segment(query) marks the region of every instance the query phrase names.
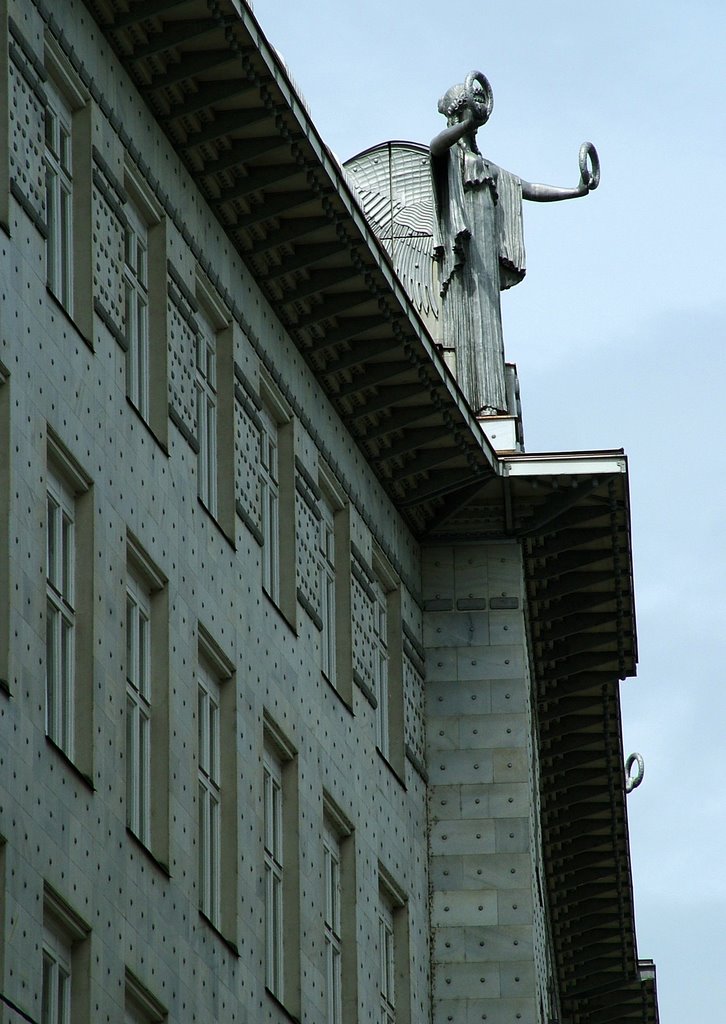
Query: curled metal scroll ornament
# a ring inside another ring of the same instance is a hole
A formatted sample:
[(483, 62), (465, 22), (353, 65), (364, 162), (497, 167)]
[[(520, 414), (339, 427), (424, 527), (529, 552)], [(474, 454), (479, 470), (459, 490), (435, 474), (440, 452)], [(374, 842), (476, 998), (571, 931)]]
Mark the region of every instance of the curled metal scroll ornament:
[(589, 191), (595, 190), (598, 186), (600, 182), (600, 163), (598, 154), (594, 145), (590, 142), (583, 142), (579, 151), (579, 166), (581, 178)]
[[(493, 92), (489, 81), (481, 71), (473, 70), (465, 77), (464, 88), (467, 102), (478, 124), (485, 124), (491, 115), (493, 108)], [(480, 89), (475, 89), (475, 83), (479, 83)]]
[[(625, 763), (625, 787), (626, 793), (630, 793), (642, 783), (644, 775), (644, 760), (641, 754), (637, 753), (630, 754)], [(637, 770), (635, 774), (631, 774), (633, 765), (637, 765)]]

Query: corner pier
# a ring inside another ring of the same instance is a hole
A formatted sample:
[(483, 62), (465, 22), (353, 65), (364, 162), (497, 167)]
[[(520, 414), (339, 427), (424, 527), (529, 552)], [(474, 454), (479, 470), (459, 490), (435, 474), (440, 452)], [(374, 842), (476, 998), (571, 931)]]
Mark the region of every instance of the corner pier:
[(519, 1024), (535, 1024), (548, 1001), (546, 992), (551, 973), (547, 950), (543, 871), (540, 859), (538, 768), (535, 755), (524, 605), (522, 554), (516, 541), (430, 547), (424, 554), (424, 638), (426, 653), (427, 760), (430, 782), (430, 846), (434, 1024)]

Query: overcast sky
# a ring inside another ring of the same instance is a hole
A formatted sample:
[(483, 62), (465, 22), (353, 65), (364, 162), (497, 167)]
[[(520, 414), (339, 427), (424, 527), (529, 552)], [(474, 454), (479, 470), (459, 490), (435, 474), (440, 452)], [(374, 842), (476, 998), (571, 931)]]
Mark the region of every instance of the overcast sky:
[(593, 140), (602, 160), (602, 186), (587, 198), (560, 204), (525, 204), (528, 278), (503, 298), (507, 358), (518, 363), (528, 452), (624, 447), (629, 456), (640, 663), (638, 677), (622, 684), (625, 750), (644, 754), (646, 779), (628, 800), (640, 956), (657, 960), (661, 1024), (701, 1024), (726, 1020), (726, 792), (725, 590), (726, 264), (726, 2), (722, 0), (613, 0), (598, 4), (526, 0), (473, 3), (420, 0), (314, 0), (255, 0), (255, 12), (268, 38), (284, 57), (324, 139), (341, 160), (389, 138), (428, 142), (444, 124), (436, 108), (438, 97), (473, 68), (485, 71), (494, 91), (494, 115), (479, 135), (480, 148), (497, 163), (531, 181), (575, 185), (579, 143)]

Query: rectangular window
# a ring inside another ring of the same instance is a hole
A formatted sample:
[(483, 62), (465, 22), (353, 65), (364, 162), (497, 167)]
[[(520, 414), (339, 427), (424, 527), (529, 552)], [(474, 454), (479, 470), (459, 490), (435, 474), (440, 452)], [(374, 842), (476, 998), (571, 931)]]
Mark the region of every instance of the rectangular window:
[(152, 716), (151, 639), (151, 600), (148, 585), (141, 577), (130, 572), (127, 585), (126, 606), (126, 700), (127, 713), (126, 730), (126, 775), (127, 825), (143, 844), (150, 848), (151, 842), (151, 738)]
[(327, 679), (335, 685), (336, 679), (336, 642), (337, 638), (336, 623), (337, 610), (336, 593), (336, 559), (335, 510), (323, 491), (318, 506), (321, 513), (319, 524), (319, 566), (322, 628), (321, 637), (321, 654), (322, 670)]
[(264, 919), (265, 927), (265, 985), (293, 1017), (300, 1017), (300, 935), (299, 818), (296, 753), (274, 722), (264, 713), (263, 781)]
[(70, 107), (50, 80), (46, 85), (48, 101), (45, 116), (45, 159), (47, 231), (46, 246), (46, 270), (48, 286), (71, 316), (73, 312), (73, 189), (72, 166), (72, 113)]
[(46, 885), (44, 893), (43, 921), (42, 962), (40, 966), (41, 1024), (85, 1024), (89, 1019), (89, 990), (90, 956), (89, 929), (85, 923), (56, 892)]
[(169, 617), (167, 580), (130, 533), (127, 538), (126, 629), (126, 826), (163, 867), (168, 863), (169, 822)]
[(379, 978), (380, 1000), (380, 1024), (396, 1024), (396, 977), (395, 970), (396, 962), (393, 909), (390, 899), (385, 891), (381, 890), (380, 894), (378, 915), (379, 933)]
[(379, 864), (378, 937), (379, 1024), (410, 1024), (411, 1010), (410, 980), (412, 975), (409, 962), (410, 950), (407, 905), (406, 897), (381, 864)]
[(325, 904), (324, 909), (324, 931), (326, 974), (326, 994), (327, 1024), (342, 1024), (342, 992), (343, 982), (341, 892), (341, 845), (337, 834), (326, 821), (323, 837)]
[(197, 433), (199, 447), (198, 462), (198, 496), (213, 516), (217, 517), (218, 501), (217, 469), (218, 457), (217, 338), (215, 328), (201, 309), (196, 319), (199, 329), (196, 342)]
[(145, 420), (149, 418), (150, 373), (149, 364), (149, 305), (148, 226), (135, 206), (129, 202), (125, 209), (126, 220), (124, 250), (124, 307), (125, 313), (127, 396)]
[(373, 654), (374, 694), (377, 702), (376, 713), (376, 743), (380, 751), (388, 759), (390, 755), (389, 710), (389, 661), (388, 638), (388, 611), (387, 596), (380, 579), (374, 579), (372, 587), (374, 593), (373, 610)]
[(262, 426), (260, 438), (259, 482), (260, 490), (261, 530), (263, 539), (262, 554), (262, 587), (275, 603), (279, 604), (280, 596), (279, 521), (280, 494), (279, 483), (278, 426), (266, 408), (262, 408), (259, 413)]
[(405, 771), (404, 713), (403, 704), (403, 637), (401, 584), (390, 564), (378, 547), (374, 545), (372, 556), (373, 577), (371, 584), (373, 595), (372, 607), (373, 685), (376, 702), (376, 742), (379, 750), (402, 781)]
[(267, 988), (282, 1002), (284, 990), (283, 957), (283, 885), (284, 877), (282, 765), (273, 751), (266, 749), (263, 762), (264, 784), (263, 796), (264, 806), (264, 859), (265, 881), (265, 976)]
[(219, 681), (204, 663), (200, 662), (198, 669), (197, 716), (198, 750), (198, 796), (199, 908), (216, 928), (220, 927), (221, 826), (221, 799), (220, 716), (221, 698)]
[(47, 928), (44, 933), (42, 977), (42, 1001), (41, 1018), (42, 1024), (70, 1024), (71, 1018), (71, 947), (56, 933)]
[(46, 734), (70, 759), (74, 756), (75, 734), (75, 633), (76, 621), (75, 596), (75, 495), (63, 479), (49, 470), (47, 490), (46, 585)]

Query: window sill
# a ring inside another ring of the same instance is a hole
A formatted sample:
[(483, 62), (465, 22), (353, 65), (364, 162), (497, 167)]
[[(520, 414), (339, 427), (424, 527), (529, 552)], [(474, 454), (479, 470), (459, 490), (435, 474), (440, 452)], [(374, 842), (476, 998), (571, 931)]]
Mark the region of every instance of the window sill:
[(298, 635), (297, 626), (272, 596), (262, 587), (262, 592), (267, 602), (272, 606), (289, 629), (297, 639)]
[(46, 292), (59, 312), (67, 322), (74, 330), (91, 352), (95, 352), (92, 340), (85, 335), (72, 316), (52, 290), (47, 284), (46, 286)]
[(167, 445), (161, 440), (127, 394), (126, 399), (127, 406), (133, 411), (135, 416), (143, 426), (155, 443), (168, 459), (169, 453)]
[(199, 912), (200, 918), (204, 923), (228, 949), (235, 957), (239, 958), (239, 950), (236, 944), (222, 933), (207, 916), (201, 909)]
[(300, 1024), (299, 1018), (291, 1013), (271, 990), (265, 985), (265, 991), (268, 998), (281, 1012), (284, 1016), (284, 1019), (295, 1024)]
[(383, 761), (394, 777), (406, 792), (407, 787), (405, 782), (401, 775), (391, 762), (377, 745), (376, 747), (376, 751), (380, 759)]
[(137, 848), (142, 851), (151, 862), (167, 879), (171, 879), (171, 874), (167, 865), (157, 859), (148, 847), (144, 843), (132, 830), (129, 826), (126, 826), (126, 832), (129, 837)]
[(354, 711), (351, 703), (340, 691), (324, 672), (321, 671), (321, 675), (328, 688), (331, 690), (337, 699), (345, 708), (349, 712), (351, 716), (354, 716)]
[(66, 766), (70, 768), (74, 775), (89, 789), (92, 794), (96, 791), (91, 777), (80, 769), (67, 754), (50, 736), (46, 735), (46, 744), (53, 749)]
[(230, 533), (221, 523), (217, 517), (209, 508), (202, 499), (198, 497), (198, 504), (204, 511), (208, 517), (230, 546), (234, 552), (236, 550), (236, 546), (233, 534)]

